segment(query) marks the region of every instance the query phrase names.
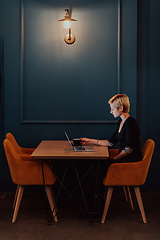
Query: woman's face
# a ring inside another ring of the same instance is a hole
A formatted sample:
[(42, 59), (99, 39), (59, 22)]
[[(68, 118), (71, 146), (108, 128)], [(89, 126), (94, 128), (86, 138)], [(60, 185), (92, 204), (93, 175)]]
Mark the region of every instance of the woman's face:
[(121, 115), (121, 111), (120, 108), (115, 107), (114, 103), (111, 103), (110, 106), (110, 110), (111, 108), (110, 112), (115, 118), (119, 117)]

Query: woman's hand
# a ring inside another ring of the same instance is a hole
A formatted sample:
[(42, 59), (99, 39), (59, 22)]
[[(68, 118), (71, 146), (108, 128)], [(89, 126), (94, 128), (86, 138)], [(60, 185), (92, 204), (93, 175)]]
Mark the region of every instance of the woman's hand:
[(82, 145), (94, 144), (93, 141), (93, 139), (85, 138), (81, 138), (81, 141)]
[(123, 149), (120, 153), (113, 158), (114, 160), (118, 160), (128, 155), (129, 154), (125, 151)]
[(119, 159), (118, 155), (114, 157), (113, 160), (119, 160)]

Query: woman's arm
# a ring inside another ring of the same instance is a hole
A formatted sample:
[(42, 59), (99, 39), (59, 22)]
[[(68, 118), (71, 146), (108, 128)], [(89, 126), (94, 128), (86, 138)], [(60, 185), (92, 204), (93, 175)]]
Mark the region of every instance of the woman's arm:
[(124, 150), (122, 150), (118, 155), (113, 158), (113, 159), (117, 160), (122, 158), (128, 155), (130, 153), (128, 153)]
[(109, 144), (108, 140), (103, 140), (95, 139), (85, 138), (81, 138), (82, 145), (83, 144), (87, 144), (85, 145), (89, 144), (103, 146), (107, 146), (108, 148)]
[(119, 125), (121, 121), (119, 119), (117, 126), (117, 127), (111, 138), (108, 140), (91, 139), (89, 138), (81, 138), (82, 145), (83, 144), (89, 144), (103, 146), (108, 147), (112, 147), (117, 143), (117, 139), (116, 134), (119, 128)]

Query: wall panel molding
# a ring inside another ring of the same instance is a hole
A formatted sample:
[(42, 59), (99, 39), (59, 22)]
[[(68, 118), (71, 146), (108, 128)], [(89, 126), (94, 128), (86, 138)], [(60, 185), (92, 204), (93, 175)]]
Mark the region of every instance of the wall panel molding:
[[(37, 124), (60, 123), (64, 124), (69, 123), (74, 124), (86, 124), (90, 123), (97, 124), (107, 124), (114, 123), (118, 122), (114, 120), (113, 121), (109, 120), (81, 120), (64, 120), (62, 119), (58, 120), (50, 119), (46, 120), (36, 119), (38, 120), (32, 119), (25, 119), (25, 106), (24, 102), (25, 88), (25, 80), (26, 82), (25, 75), (25, 32), (25, 28), (24, 30), (25, 24), (25, 15), (24, 17), (25, 9), (24, 4), (25, 0), (20, 0), (20, 122), (24, 124)], [(117, 30), (118, 34), (117, 43), (117, 88), (115, 92), (120, 93), (122, 88), (121, 83), (122, 85), (121, 74), (121, 45), (121, 27), (122, 15), (121, 17), (122, 5), (121, 0), (117, 0), (118, 7), (117, 18)]]

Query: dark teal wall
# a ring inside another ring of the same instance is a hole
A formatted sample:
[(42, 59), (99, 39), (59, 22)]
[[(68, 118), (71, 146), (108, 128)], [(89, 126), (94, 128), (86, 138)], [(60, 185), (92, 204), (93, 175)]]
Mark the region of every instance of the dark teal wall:
[(160, 141), (159, 137), (160, 129), (159, 121), (160, 123), (159, 102), (159, 94), (160, 84), (159, 80), (160, 70), (160, 44), (159, 46), (160, 38), (160, 30), (159, 32), (160, 18), (159, 12), (160, 10), (160, 2), (155, 0), (139, 1), (138, 14), (138, 62), (138, 78), (137, 76), (138, 84), (138, 104), (137, 108), (138, 112), (138, 121), (141, 129), (142, 141), (148, 138), (151, 138), (155, 140), (156, 146), (148, 177), (147, 183), (147, 187), (151, 189), (160, 189), (160, 168), (159, 155)]
[[(1, 106), (1, 143), (7, 132), (12, 132), (21, 146), (28, 147), (36, 147), (42, 139), (66, 139), (63, 132), (64, 128), (71, 137), (84, 136), (107, 139), (115, 129), (115, 123), (107, 122), (113, 120), (109, 113), (108, 99), (118, 92), (118, 83), (120, 83), (120, 91), (129, 95), (131, 100), (131, 115), (137, 118), (141, 130), (142, 144), (149, 138), (155, 139), (156, 147), (147, 182), (143, 189), (160, 189), (158, 152), (159, 140), (158, 136), (160, 115), (158, 111), (159, 65), (159, 33), (158, 29), (160, 18), (159, 14), (160, 4), (155, 0), (149, 1), (121, 0), (121, 41), (120, 82), (118, 82), (118, 73), (117, 23), (118, 1), (104, 0), (98, 1), (60, 1), (28, 1), (24, 0), (24, 24), (25, 28), (24, 43), (24, 77), (21, 79), (20, 44), (21, 29), (20, 24), (20, 1), (0, 0), (0, 14), (1, 64), (3, 71), (4, 88), (3, 92), (4, 96)], [(72, 29), (77, 41), (71, 46), (65, 45), (63, 38), (66, 32), (58, 21), (65, 15), (64, 8), (72, 6), (73, 18), (77, 19)], [(8, 168), (1, 144), (1, 156), (0, 180), (1, 188), (7, 190), (15, 189), (10, 177)], [(75, 120), (94, 121), (104, 121), (104, 123), (86, 123), (74, 122)], [(54, 123), (55, 120), (74, 121), (63, 123)], [(77, 105), (73, 100), (78, 96)], [(79, 104), (80, 111), (74, 110)], [(90, 108), (83, 108), (87, 104)], [(2, 48), (4, 42), (4, 55)]]

